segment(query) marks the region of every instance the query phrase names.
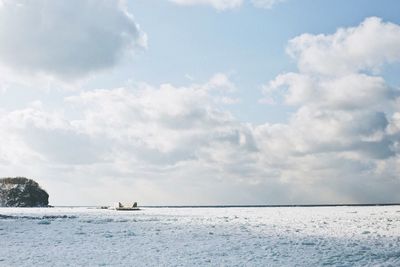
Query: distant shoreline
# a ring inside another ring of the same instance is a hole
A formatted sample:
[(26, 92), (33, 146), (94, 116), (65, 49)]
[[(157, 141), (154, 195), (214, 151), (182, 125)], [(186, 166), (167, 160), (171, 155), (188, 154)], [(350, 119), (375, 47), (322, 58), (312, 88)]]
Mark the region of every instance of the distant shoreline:
[[(361, 207), (384, 206), (400, 206), (400, 203), (373, 203), (371, 204), (304, 204), (282, 205), (149, 205), (139, 206), (142, 208), (279, 208), (304, 207), (347, 207), (345, 206), (354, 207)], [(102, 206), (69, 206), (63, 205), (61, 206), (54, 206), (54, 208), (98, 208)]]
[(147, 208), (201, 208), (269, 208), (292, 207), (330, 207), (345, 206), (358, 207), (381, 206), (400, 206), (400, 203), (379, 203), (377, 204), (304, 204), (296, 205), (298, 204), (290, 205), (202, 205), (192, 206), (188, 205), (178, 206), (171, 205), (173, 206), (142, 206), (140, 207)]

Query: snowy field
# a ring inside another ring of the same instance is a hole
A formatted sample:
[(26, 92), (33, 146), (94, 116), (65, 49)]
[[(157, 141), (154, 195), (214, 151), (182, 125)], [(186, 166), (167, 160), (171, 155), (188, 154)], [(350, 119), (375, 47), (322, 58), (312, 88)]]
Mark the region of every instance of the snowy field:
[(400, 266), (400, 205), (389, 207), (327, 207), (305, 208), (148, 208), (135, 212), (76, 208), (29, 209), (0, 208), (0, 266)]

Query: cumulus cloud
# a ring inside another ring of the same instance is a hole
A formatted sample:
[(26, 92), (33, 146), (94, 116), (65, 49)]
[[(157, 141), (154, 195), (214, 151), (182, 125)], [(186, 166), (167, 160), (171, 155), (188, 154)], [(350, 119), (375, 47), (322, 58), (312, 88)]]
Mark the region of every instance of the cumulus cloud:
[(383, 64), (396, 62), (400, 60), (400, 26), (389, 22), (383, 22), (380, 18), (374, 17), (366, 18), (358, 27), (342, 28), (335, 33), (330, 35), (320, 34), (321, 35), (303, 34), (291, 40), (287, 49), (288, 53), (297, 60), (299, 71), (309, 73), (316, 73), (326, 75), (341, 75), (354, 72), (363, 71), (372, 71), (377, 72)]
[(386, 64), (399, 62), (400, 26), (392, 23), (384, 22), (378, 18), (366, 18), (359, 26), (339, 29), (331, 35), (319, 35), (303, 34), (289, 41), (287, 52), (298, 62), (298, 72), (282, 73), (263, 87), (266, 103), (277, 102), (282, 98), (284, 103), (297, 108), (287, 124), (259, 126), (255, 130), (263, 149), (283, 154), (291, 164), (281, 168), (281, 179), (293, 182), (298, 180), (305, 184), (312, 184), (310, 188), (322, 186), (323, 191), (334, 198), (368, 202), (396, 199), (391, 188), (398, 186), (400, 182), (399, 176), (386, 168), (390, 162), (399, 162), (398, 148), (399, 138), (397, 114), (398, 110), (399, 90), (387, 84), (383, 77), (377, 76), (379, 70)]
[[(387, 100), (395, 98), (399, 95), (399, 91), (387, 85), (382, 77), (365, 75), (361, 73), (351, 73), (345, 74), (336, 78), (332, 78), (324, 79), (319, 76), (309, 75), (302, 73), (286, 73), (278, 76), (267, 85), (262, 88), (266, 97), (272, 101), (277, 97), (282, 96), (286, 104), (291, 105), (304, 105), (304, 104), (316, 106), (327, 109), (358, 109), (378, 107)], [(285, 90), (281, 90), (284, 86)]]
[[(245, 2), (242, 0), (170, 0), (170, 1), (180, 5), (190, 6), (193, 5), (206, 5), (211, 6), (216, 9), (221, 11), (224, 10), (236, 8), (240, 7)], [(255, 7), (260, 8), (270, 9), (271, 8), (276, 4), (284, 1), (286, 0), (251, 0), (251, 2)]]
[(134, 21), (132, 15), (128, 13), (121, 2), (104, 0), (99, 1), (85, 0), (59, 1), (41, 0), (37, 1), (27, 0), (4, 0), (0, 6), (0, 64), (19, 73), (23, 73), (31, 75), (40, 74), (49, 75), (64, 79), (76, 79), (97, 71), (113, 67), (123, 55), (130, 53), (136, 48), (146, 46), (146, 37)]
[[(213, 181), (221, 184), (220, 190), (231, 183), (231, 187), (238, 189), (243, 178), (240, 174), (250, 172), (252, 163), (248, 157), (257, 152), (250, 127), (237, 122), (231, 114), (224, 110), (219, 97), (232, 97), (233, 84), (225, 74), (215, 74), (208, 82), (182, 87), (176, 87), (170, 84), (163, 84), (158, 87), (142, 84), (134, 88), (101, 89), (73, 94), (64, 99), (63, 110), (52, 111), (37, 103), (25, 108), (2, 113), (0, 123), (9, 126), (7, 131), (1, 131), (0, 135), (5, 140), (13, 137), (15, 146), (21, 148), (13, 150), (16, 155), (7, 154), (9, 147), (0, 147), (0, 153), (3, 157), (0, 169), (9, 169), (18, 164), (12, 160), (19, 157), (19, 153), (26, 156), (25, 150), (31, 151), (30, 164), (45, 169), (58, 169), (63, 173), (66, 168), (77, 177), (85, 177), (97, 184), (104, 179), (104, 183), (109, 183), (116, 178), (122, 184), (129, 180), (131, 184), (140, 183), (152, 188), (146, 193), (151, 195), (158, 186), (169, 181), (174, 184), (184, 185), (194, 193), (187, 201), (199, 201), (203, 191), (210, 187), (216, 191), (212, 185)], [(164, 203), (173, 201), (176, 187), (166, 184)], [(130, 195), (135, 188), (121, 190)], [(208, 199), (217, 201), (218, 193)], [(51, 185), (54, 181), (50, 179), (46, 182)], [(77, 184), (83, 183), (70, 178)], [(199, 184), (197, 191), (195, 184)]]

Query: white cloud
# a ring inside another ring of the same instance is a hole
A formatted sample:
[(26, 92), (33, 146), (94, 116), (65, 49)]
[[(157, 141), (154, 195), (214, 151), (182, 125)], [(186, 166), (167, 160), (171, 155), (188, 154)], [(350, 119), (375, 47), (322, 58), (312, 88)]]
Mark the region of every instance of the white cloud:
[[(285, 73), (278, 76), (262, 88), (267, 98), (273, 99), (282, 95), (286, 104), (291, 105), (313, 105), (319, 108), (332, 109), (350, 109), (377, 108), (384, 102), (399, 96), (399, 91), (387, 85), (382, 77), (365, 75), (360, 73), (351, 73), (345, 74), (336, 78), (322, 78), (317, 75), (309, 75), (301, 73)], [(285, 90), (281, 90), (284, 86)]]
[(218, 73), (211, 77), (211, 78), (207, 84), (206, 87), (207, 87), (211, 90), (215, 89), (222, 90), (230, 92), (235, 91), (235, 89), (236, 89), (234, 84), (226, 74), (220, 73)]
[(39, 74), (53, 76), (64, 79), (76, 79), (101, 70), (113, 67), (123, 55), (138, 47), (144, 47), (146, 43), (146, 38), (120, 1), (110, 1), (104, 0), (98, 1), (86, 0), (56, 1), (46, 0), (5, 0), (0, 7), (0, 64), (7, 68), (12, 69), (19, 74), (35, 75)]
[[(50, 168), (63, 173), (66, 168), (70, 176), (73, 172), (74, 178), (68, 178), (72, 183), (79, 184), (78, 178), (89, 180), (94, 184), (111, 182), (111, 176), (122, 184), (129, 180), (131, 184), (140, 183), (152, 188), (147, 192), (158, 191), (157, 187), (169, 180), (174, 184), (186, 184), (187, 190), (194, 190), (187, 201), (198, 201), (202, 191), (211, 186), (216, 195), (210, 197), (209, 201), (218, 196), (216, 189), (211, 185), (213, 181), (239, 189), (242, 177), (237, 171), (247, 172), (247, 166), (252, 164), (247, 158), (256, 151), (250, 128), (237, 122), (230, 113), (221, 109), (220, 100), (221, 96), (232, 97), (229, 88), (234, 85), (224, 74), (216, 74), (205, 84), (195, 84), (184, 87), (175, 87), (169, 84), (154, 87), (144, 84), (135, 88), (102, 89), (72, 94), (66, 98), (62, 110), (53, 111), (44, 109), (45, 105), (35, 103), (26, 108), (2, 113), (0, 119), (0, 123), (8, 126), (7, 130), (1, 131), (0, 135), (3, 140), (14, 139), (14, 156), (6, 154), (9, 147), (0, 147), (0, 155), (4, 155), (0, 164), (0, 169), (7, 173), (19, 166), (21, 172), (30, 166), (41, 166), (37, 175), (44, 177), (46, 184), (60, 183), (63, 178), (52, 180), (48, 178)], [(22, 167), (12, 159), (27, 154), (26, 150), (31, 152), (29, 165)], [(169, 185), (164, 193), (165, 201), (171, 201), (176, 198), (176, 187)], [(122, 190), (121, 195), (133, 193), (131, 190)], [(85, 182), (85, 190), (89, 190), (90, 182)], [(58, 187), (56, 195), (63, 196)], [(56, 201), (66, 201), (61, 196)], [(193, 184), (200, 184), (197, 190)]]
[(367, 70), (377, 72), (384, 63), (392, 63), (400, 60), (400, 26), (389, 22), (382, 22), (381, 18), (371, 17), (364, 20), (359, 26), (339, 29), (336, 33), (329, 35), (322, 34), (318, 35), (307, 34), (303, 34), (291, 40), (287, 50), (290, 55), (297, 60), (300, 71), (306, 73), (316, 73), (326, 75), (343, 75), (343, 74)]
[[(260, 140), (260, 149), (281, 155), (289, 163), (279, 167), (281, 173), (279, 178), (290, 183), (298, 183), (299, 188), (322, 192), (340, 201), (378, 202), (398, 200), (392, 188), (400, 185), (400, 179), (397, 173), (391, 171), (389, 162), (398, 162), (399, 158), (398, 150), (399, 136), (397, 115), (399, 96), (399, 90), (388, 85), (383, 77), (366, 73), (371, 70), (375, 74), (385, 64), (400, 62), (400, 25), (383, 22), (378, 18), (368, 18), (357, 27), (339, 29), (336, 33), (329, 35), (318, 35), (304, 34), (291, 40), (288, 47), (288, 52), (298, 63), (299, 72), (281, 74), (264, 86), (265, 102), (276, 102), (283, 98), (284, 103), (298, 107), (287, 124), (261, 126), (256, 128), (256, 140)], [(266, 162), (270, 162), (274, 158), (264, 154)]]

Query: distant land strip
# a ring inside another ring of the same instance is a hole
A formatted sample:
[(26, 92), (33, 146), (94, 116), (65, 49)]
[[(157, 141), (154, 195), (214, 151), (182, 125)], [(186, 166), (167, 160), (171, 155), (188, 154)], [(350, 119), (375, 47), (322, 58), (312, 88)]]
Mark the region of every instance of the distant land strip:
[(192, 205), (194, 206), (188, 205), (164, 205), (166, 206), (160, 205), (156, 205), (142, 206), (140, 207), (147, 208), (268, 208), (291, 207), (335, 207), (339, 206), (339, 207), (343, 206), (358, 207), (381, 206), (400, 206), (400, 203), (372, 203), (370, 204), (303, 204), (281, 205)]
[[(143, 205), (139, 205), (139, 207), (144, 208), (265, 208), (296, 207), (343, 207), (347, 206), (352, 207), (359, 207), (382, 206), (400, 206), (400, 203), (368, 203), (366, 204), (298, 204), (278, 205), (280, 204), (272, 205), (214, 205)], [(54, 208), (91, 208), (108, 207), (107, 205), (101, 206), (85, 206), (81, 205), (77, 206), (65, 205), (55, 205)]]

